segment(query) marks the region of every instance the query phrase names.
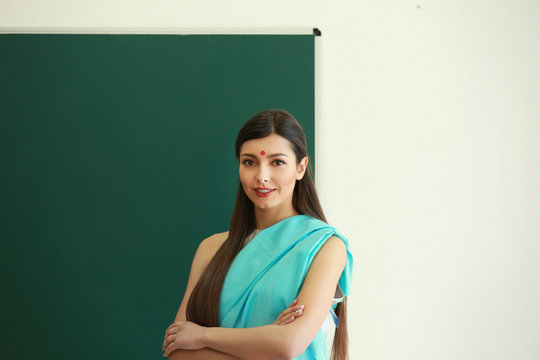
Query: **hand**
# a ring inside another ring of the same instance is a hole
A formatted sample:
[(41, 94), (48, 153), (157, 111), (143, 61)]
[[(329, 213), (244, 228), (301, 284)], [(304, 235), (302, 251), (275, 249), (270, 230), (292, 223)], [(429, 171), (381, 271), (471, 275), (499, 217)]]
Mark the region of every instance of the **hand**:
[(189, 321), (177, 321), (169, 326), (166, 330), (162, 348), (164, 351), (164, 356), (169, 356), (175, 349), (200, 349), (204, 347), (202, 343), (202, 336), (205, 328)]
[(295, 319), (303, 314), (304, 305), (296, 305), (297, 303), (297, 299), (295, 299), (289, 306), (288, 308), (283, 311), (273, 323), (275, 325), (285, 325), (290, 323), (294, 321)]

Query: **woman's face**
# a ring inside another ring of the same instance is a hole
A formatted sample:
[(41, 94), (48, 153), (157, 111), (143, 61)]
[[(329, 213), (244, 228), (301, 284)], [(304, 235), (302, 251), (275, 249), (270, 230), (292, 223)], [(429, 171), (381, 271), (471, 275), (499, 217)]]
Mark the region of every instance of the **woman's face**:
[(255, 207), (261, 210), (273, 209), (283, 213), (293, 211), (292, 198), (296, 181), (302, 178), (306, 169), (308, 158), (302, 159), (299, 164), (288, 140), (277, 134), (272, 134), (266, 137), (247, 141), (243, 143), (240, 149), (239, 166), (239, 173), (240, 181), (247, 196), (253, 203)]

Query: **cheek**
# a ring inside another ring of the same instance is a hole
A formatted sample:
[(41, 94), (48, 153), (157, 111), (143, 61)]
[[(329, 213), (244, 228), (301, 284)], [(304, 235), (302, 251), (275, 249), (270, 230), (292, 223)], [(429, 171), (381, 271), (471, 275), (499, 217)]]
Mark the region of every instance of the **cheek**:
[(239, 170), (239, 179), (241, 184), (244, 189), (248, 188), (252, 185), (249, 183), (251, 183), (253, 176), (250, 172), (249, 169), (244, 169), (246, 168)]
[(282, 186), (294, 187), (294, 186), (296, 182), (296, 172), (287, 172), (279, 175), (280, 183), (284, 185)]

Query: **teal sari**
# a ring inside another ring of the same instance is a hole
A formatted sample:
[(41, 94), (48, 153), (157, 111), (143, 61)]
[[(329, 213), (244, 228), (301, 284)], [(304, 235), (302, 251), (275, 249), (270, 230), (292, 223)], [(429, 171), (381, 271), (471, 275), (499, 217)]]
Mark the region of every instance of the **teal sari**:
[[(223, 286), (220, 302), (220, 326), (231, 328), (247, 328), (272, 324), (277, 317), (298, 295), (310, 266), (317, 252), (332, 235), (338, 236), (347, 246), (347, 263), (338, 283), (345, 296), (349, 295), (350, 290), (353, 261), (347, 240), (332, 227), (320, 220), (304, 215), (298, 215), (283, 220), (259, 232), (240, 252), (231, 265)], [(327, 341), (321, 328), (305, 352), (295, 359), (312, 359), (323, 360), (328, 358)]]

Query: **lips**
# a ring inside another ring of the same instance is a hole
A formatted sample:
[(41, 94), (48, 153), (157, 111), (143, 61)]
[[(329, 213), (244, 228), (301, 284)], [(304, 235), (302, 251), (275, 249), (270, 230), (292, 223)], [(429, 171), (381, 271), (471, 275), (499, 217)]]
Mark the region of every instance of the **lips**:
[(255, 194), (260, 197), (268, 197), (272, 195), (275, 190), (276, 189), (268, 188), (255, 188)]

